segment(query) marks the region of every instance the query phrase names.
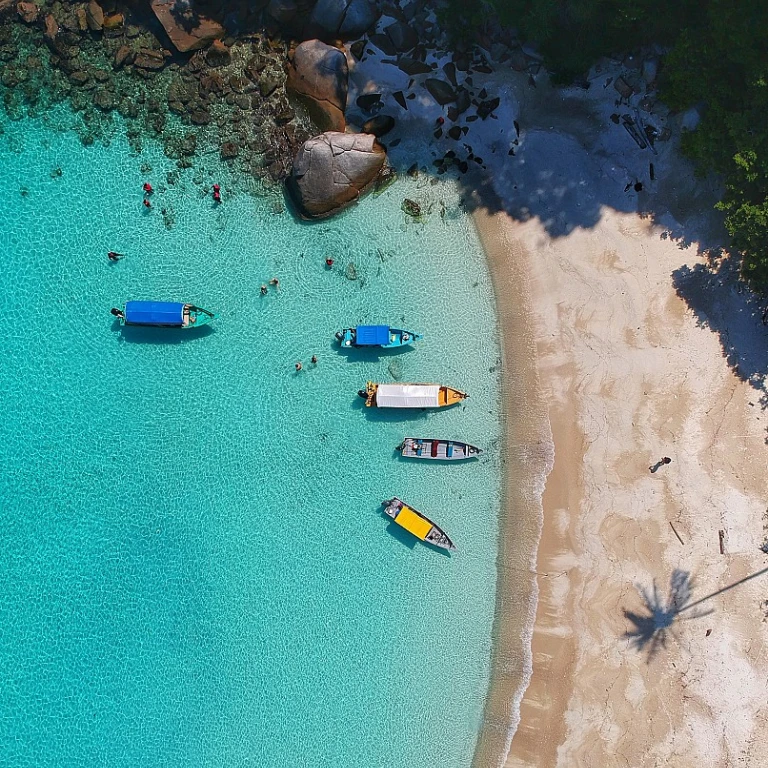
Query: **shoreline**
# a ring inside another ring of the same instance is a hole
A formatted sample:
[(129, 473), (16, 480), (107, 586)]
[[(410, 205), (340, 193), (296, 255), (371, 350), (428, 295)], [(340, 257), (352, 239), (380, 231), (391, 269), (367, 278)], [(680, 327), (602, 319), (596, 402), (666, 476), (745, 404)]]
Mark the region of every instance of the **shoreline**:
[[(492, 668), (482, 723), (473, 758), (474, 767), (502, 765), (519, 720), (518, 707), (531, 678), (532, 667), (529, 643), (533, 628), (539, 590), (536, 577), (536, 558), (542, 530), (542, 494), (553, 464), (553, 454), (549, 420), (539, 390), (532, 317), (527, 288), (528, 254), (520, 250), (511, 258), (505, 214), (491, 214), (479, 207), (470, 215), (484, 251), (493, 287), (500, 338), (502, 365), (501, 391), (504, 439), (502, 474), (502, 511), (497, 568), (496, 606), (492, 634)], [(512, 460), (524, 466), (523, 472), (511, 473), (507, 467)]]

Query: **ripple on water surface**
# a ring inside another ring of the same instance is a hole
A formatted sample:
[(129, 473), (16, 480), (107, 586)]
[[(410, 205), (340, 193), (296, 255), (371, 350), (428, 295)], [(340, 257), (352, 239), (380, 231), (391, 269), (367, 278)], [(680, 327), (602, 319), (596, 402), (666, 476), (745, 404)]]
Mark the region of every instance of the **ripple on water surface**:
[[(281, 209), (279, 196), (244, 194), (214, 161), (180, 172), (151, 145), (136, 157), (118, 137), (107, 147), (83, 148), (72, 134), (32, 121), (6, 124), (0, 143), (0, 180), (5, 197), (0, 285), (3, 418), (0, 422), (0, 500), (4, 553), (0, 567), (0, 669), (5, 686), (0, 741), (8, 765), (468, 766), (473, 752), (489, 675), (499, 493), (498, 342), (489, 281), (478, 242), (451, 186), (407, 179), (332, 221), (302, 225)], [(385, 414), (367, 412), (356, 393), (365, 380), (443, 381), (472, 392), (467, 404), (445, 413)], [(141, 298), (189, 300), (221, 314), (208, 332), (119, 332), (108, 309)], [(425, 333), (419, 347), (399, 354), (341, 353), (333, 345), (333, 330), (359, 322), (388, 322)], [(459, 437), (489, 448), (483, 460), (464, 467), (412, 464), (397, 458), (393, 449), (407, 433)], [(459, 544), (451, 558), (408, 540), (387, 524), (378, 502), (396, 494), (433, 516)], [(402, 198), (412, 197), (435, 211), (419, 224), (400, 212)], [(218, 207), (201, 189), (219, 180), (226, 200)], [(141, 185), (148, 179), (155, 188), (152, 211), (143, 210)], [(276, 275), (281, 285), (261, 297), (259, 287)], [(110, 249), (127, 254), (117, 265), (105, 259)]]

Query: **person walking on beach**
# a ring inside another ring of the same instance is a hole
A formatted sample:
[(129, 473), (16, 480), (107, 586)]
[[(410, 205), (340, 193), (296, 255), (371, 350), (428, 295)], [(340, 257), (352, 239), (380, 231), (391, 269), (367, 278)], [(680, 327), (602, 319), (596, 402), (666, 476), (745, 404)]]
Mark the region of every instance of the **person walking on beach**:
[(661, 466), (670, 464), (672, 460), (668, 457), (665, 456), (653, 465), (648, 468), (651, 473), (655, 473)]

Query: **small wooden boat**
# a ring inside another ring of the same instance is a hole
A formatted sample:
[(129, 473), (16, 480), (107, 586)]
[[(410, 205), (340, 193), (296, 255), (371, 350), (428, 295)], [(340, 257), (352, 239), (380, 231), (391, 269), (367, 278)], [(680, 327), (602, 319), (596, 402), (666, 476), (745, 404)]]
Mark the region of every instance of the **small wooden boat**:
[(437, 384), (380, 384), (372, 382), (367, 382), (366, 389), (358, 392), (359, 396), (366, 399), (366, 407), (395, 408), (440, 408), (454, 405), (469, 397), (469, 395), (457, 389)]
[(370, 347), (395, 348), (409, 345), (421, 339), (421, 335), (413, 332), (394, 328), (384, 325), (363, 325), (353, 328), (344, 329), (334, 334), (343, 348), (356, 347)]
[(396, 497), (390, 500), (383, 502), (385, 514), (392, 518), (399, 525), (419, 539), (435, 546), (451, 551), (456, 551), (456, 547), (446, 533), (438, 526), (421, 513), (410, 507)]
[(478, 457), (482, 452), (481, 448), (459, 441), (441, 439), (419, 438), (406, 437), (398, 448), (403, 457), (454, 461)]
[(124, 304), (123, 309), (113, 308), (110, 313), (119, 319), (122, 325), (178, 328), (185, 329), (201, 326), (215, 319), (216, 315), (209, 311), (188, 303), (178, 302), (129, 301)]

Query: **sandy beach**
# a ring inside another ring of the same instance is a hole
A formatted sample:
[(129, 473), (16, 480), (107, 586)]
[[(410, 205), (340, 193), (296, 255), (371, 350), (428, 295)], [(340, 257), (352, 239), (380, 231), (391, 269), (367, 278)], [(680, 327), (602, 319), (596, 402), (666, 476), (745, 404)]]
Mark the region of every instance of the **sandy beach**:
[[(514, 334), (520, 327), (532, 327), (535, 339), (530, 377), (547, 412), (555, 447), (554, 464), (544, 491), (544, 523), (535, 570), (539, 596), (532, 644), (533, 673), (521, 705), (519, 724), (506, 757), (498, 727), (504, 711), (504, 632), (497, 632), (497, 659), (475, 766), (701, 766), (762, 765), (768, 742), (768, 557), (762, 550), (768, 524), (765, 479), (768, 462), (765, 373), (768, 330), (761, 324), (759, 304), (737, 283), (726, 253), (714, 250), (726, 240), (711, 206), (715, 190), (698, 180), (674, 149), (680, 126), (672, 122), (673, 138), (653, 156), (655, 180), (647, 178), (648, 157), (605, 121), (608, 98), (548, 91), (531, 93), (519, 93), (521, 123), (528, 125), (515, 170), (496, 179), (500, 211), (478, 208), (474, 217), (488, 255), (500, 306), (507, 377), (516, 375), (510, 364), (520, 341)], [(523, 291), (527, 317), (510, 322), (508, 307)], [(642, 178), (641, 192), (624, 187)], [(506, 585), (500, 568), (500, 606)]]

